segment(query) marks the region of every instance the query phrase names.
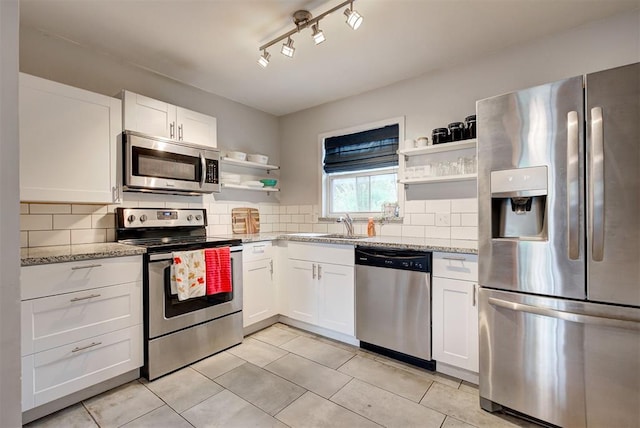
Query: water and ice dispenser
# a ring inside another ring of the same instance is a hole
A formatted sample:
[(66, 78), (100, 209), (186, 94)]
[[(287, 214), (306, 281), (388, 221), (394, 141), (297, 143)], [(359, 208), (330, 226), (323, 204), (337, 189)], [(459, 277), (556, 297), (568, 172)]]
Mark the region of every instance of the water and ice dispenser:
[(521, 168), (491, 172), (492, 224), (492, 238), (497, 239), (503, 238), (527, 240), (547, 240), (546, 206), (548, 191), (548, 178), (546, 165), (537, 167)]

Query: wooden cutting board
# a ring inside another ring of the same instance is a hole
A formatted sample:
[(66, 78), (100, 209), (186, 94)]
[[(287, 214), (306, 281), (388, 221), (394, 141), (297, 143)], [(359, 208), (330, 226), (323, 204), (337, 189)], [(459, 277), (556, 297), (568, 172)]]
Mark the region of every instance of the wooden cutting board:
[(232, 232), (235, 234), (245, 234), (260, 233), (260, 222), (258, 209), (252, 208), (233, 208), (231, 213), (232, 221)]

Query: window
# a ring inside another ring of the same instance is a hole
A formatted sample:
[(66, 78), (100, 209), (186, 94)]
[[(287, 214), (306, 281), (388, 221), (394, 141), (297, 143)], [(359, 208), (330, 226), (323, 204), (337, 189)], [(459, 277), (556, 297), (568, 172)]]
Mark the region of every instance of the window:
[(328, 216), (336, 216), (346, 212), (362, 216), (367, 216), (379, 214), (384, 203), (396, 203), (398, 199), (398, 186), (397, 182), (398, 160), (397, 150), (400, 133), (400, 124), (396, 122), (391, 124), (358, 132), (335, 134), (324, 138), (322, 142), (323, 154), (323, 203), (323, 213)]

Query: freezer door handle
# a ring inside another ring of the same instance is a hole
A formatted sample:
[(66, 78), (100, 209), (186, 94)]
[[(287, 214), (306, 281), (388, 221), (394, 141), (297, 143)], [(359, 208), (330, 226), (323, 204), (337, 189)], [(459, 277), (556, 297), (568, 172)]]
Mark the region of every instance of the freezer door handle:
[(579, 130), (578, 115), (577, 111), (570, 111), (567, 116), (567, 186), (568, 244), (568, 255), (570, 260), (578, 260), (580, 251), (579, 244), (579, 209), (580, 205), (579, 154)]
[(602, 261), (604, 249), (604, 173), (604, 146), (603, 123), (603, 111), (601, 107), (595, 107), (591, 109), (591, 182), (589, 188), (589, 193), (591, 218), (590, 231), (592, 246), (592, 257), (594, 261)]
[(550, 317), (572, 322), (610, 327), (631, 330), (640, 331), (640, 320), (637, 321), (582, 314), (557, 310), (535, 306), (493, 298), (488, 299), (490, 305), (515, 311)]

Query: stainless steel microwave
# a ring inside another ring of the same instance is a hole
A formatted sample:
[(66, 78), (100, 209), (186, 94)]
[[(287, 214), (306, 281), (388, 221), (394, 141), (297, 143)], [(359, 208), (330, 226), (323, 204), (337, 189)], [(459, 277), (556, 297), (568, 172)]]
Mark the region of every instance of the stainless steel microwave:
[(193, 144), (185, 143), (159, 137), (154, 137), (131, 131), (123, 131), (123, 156), (124, 190), (157, 193), (196, 195), (220, 191), (219, 173), (220, 153), (217, 149)]

